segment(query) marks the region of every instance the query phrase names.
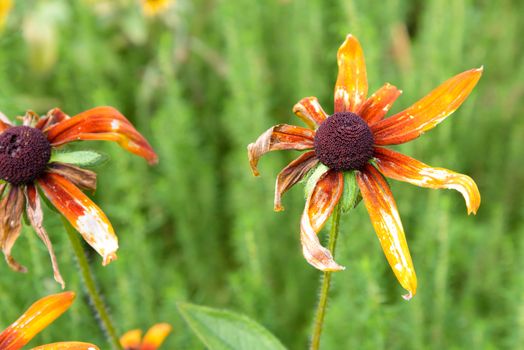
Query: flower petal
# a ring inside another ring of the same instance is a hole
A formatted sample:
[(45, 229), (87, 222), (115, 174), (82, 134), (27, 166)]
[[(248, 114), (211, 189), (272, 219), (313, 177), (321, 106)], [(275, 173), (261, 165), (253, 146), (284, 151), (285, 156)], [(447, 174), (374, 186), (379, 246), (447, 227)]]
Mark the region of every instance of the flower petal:
[(8, 118), (2, 113), (0, 111), (0, 132), (2, 132), (7, 129), (11, 127), (12, 127), (12, 125)]
[(460, 192), (463, 196), (466, 202), (468, 214), (472, 213), (476, 214), (481, 201), (481, 197), (478, 189), (474, 181), (468, 176), (461, 174), (442, 168), (433, 168), (415, 159), (391, 150), (380, 147), (375, 147), (375, 154), (377, 166), (382, 173), (387, 177), (397, 180), (408, 182), (417, 186), (437, 189), (441, 188), (454, 189)]
[(285, 210), (281, 204), (281, 198), (284, 193), (303, 178), (319, 161), (314, 151), (310, 151), (303, 154), (286, 166), (278, 175), (276, 181), (275, 189), (274, 210), (279, 211)]
[(259, 137), (255, 142), (248, 145), (248, 155), (251, 167), (254, 175), (258, 177), (259, 173), (257, 167), (258, 162), (261, 156), (271, 151), (280, 150), (286, 150), (290, 149), (297, 150), (302, 150), (314, 148), (314, 139), (315, 131), (301, 127), (284, 124), (280, 124), (270, 128)]
[(385, 255), (393, 271), (401, 285), (410, 293), (403, 297), (409, 299), (416, 294), (417, 284), (416, 276), (412, 261), (406, 241), (404, 232), (394, 199), (387, 183), (381, 174), (372, 165), (367, 164), (363, 171), (357, 172), (357, 179), (362, 195), (363, 199)]
[(134, 329), (136, 330), (131, 330), (125, 333), (120, 337), (119, 341), (124, 350), (139, 350), (141, 344), (142, 336), (142, 331), (139, 329)]
[(11, 251), (21, 232), (22, 224), (22, 217), (24, 205), (24, 196), (22, 187), (18, 186), (11, 186), (6, 196), (2, 200), (0, 204), (0, 244), (6, 261), (12, 270), (19, 272), (27, 272), (26, 268), (18, 263), (11, 255)]
[(58, 108), (54, 108), (48, 112), (46, 116), (42, 117), (35, 126), (37, 128), (45, 132), (51, 127), (65, 120), (70, 119), (70, 116), (66, 114)]
[(309, 195), (307, 199), (304, 211), (301, 220), (301, 239), (303, 254), (309, 264), (322, 271), (337, 271), (345, 269), (335, 262), (330, 251), (321, 245), (317, 235), (333, 212), (341, 197), (344, 185), (343, 178), (343, 173), (338, 171), (329, 170), (322, 175)]
[(335, 113), (347, 111), (352, 112), (356, 112), (360, 106), (366, 99), (368, 87), (366, 68), (363, 51), (357, 38), (349, 34), (337, 53), (337, 59), (339, 70), (334, 94), (335, 98)]
[(118, 248), (118, 239), (109, 221), (106, 216), (99, 207), (95, 204), (79, 189), (65, 178), (57, 174), (47, 173), (38, 180), (38, 183), (48, 198), (56, 208), (71, 224), (83, 237), (85, 241), (95, 249), (103, 258), (103, 266), (116, 259), (116, 252)]
[(151, 327), (145, 335), (140, 350), (156, 350), (163, 343), (165, 339), (169, 334), (173, 328), (169, 324), (165, 323), (159, 323)]
[(55, 147), (74, 141), (81, 140), (104, 140), (117, 142), (120, 146), (129, 151), (144, 158), (151, 164), (157, 163), (158, 158), (150, 145), (147, 141), (119, 111), (111, 107), (97, 107), (81, 113), (69, 119), (66, 119), (48, 129), (47, 137), (51, 144)]
[(76, 186), (84, 190), (89, 190), (94, 191), (96, 188), (97, 179), (97, 175), (95, 172), (75, 166), (71, 164), (59, 162), (53, 162), (48, 164), (48, 168), (47, 171), (53, 173), (58, 174), (64, 177)]
[(39, 346), (32, 349), (33, 350), (101, 350), (95, 345), (90, 343), (78, 342), (57, 342), (59, 343), (55, 343)]
[(306, 97), (299, 101), (293, 108), (293, 112), (301, 119), (312, 129), (316, 129), (328, 116), (321, 106), (317, 98), (315, 97)]
[(478, 69), (472, 69), (459, 74), (443, 83), (429, 94), (408, 108), (371, 126), (375, 140), (375, 144), (380, 145), (384, 145), (399, 144), (407, 142), (416, 138), (426, 131), (432, 129), (458, 108), (463, 103), (477, 83), (481, 76), (483, 69), (482, 67)]
[(383, 119), (397, 98), (401, 95), (402, 91), (398, 89), (394, 86), (388, 83), (387, 83), (366, 100), (366, 101), (359, 109), (356, 113), (360, 116), (366, 121), (369, 126)]
[(49, 325), (67, 310), (71, 305), (75, 297), (74, 292), (63, 292), (65, 293), (56, 294), (45, 297), (32, 304), (29, 308), (23, 315), (0, 334), (0, 349), (5, 350), (17, 350), (21, 348), (26, 344), (37, 334)]
[(52, 244), (48, 235), (43, 226), (43, 212), (41, 206), (40, 199), (36, 187), (32, 184), (28, 184), (26, 190), (26, 210), (27, 216), (32, 226), (40, 238), (44, 243), (49, 253), (51, 260), (54, 273), (54, 277), (55, 281), (61, 284), (63, 290), (65, 288), (65, 284), (60, 272)]

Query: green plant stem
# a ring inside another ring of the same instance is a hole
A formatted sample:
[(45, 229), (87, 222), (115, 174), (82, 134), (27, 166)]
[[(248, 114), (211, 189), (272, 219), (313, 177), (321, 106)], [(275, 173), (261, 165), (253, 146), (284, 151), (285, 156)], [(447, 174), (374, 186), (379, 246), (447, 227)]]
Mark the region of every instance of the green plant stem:
[[(332, 272), (324, 272), (321, 284), (319, 301), (316, 313), (314, 326), (310, 349), (313, 350), (318, 350), (320, 345), (320, 339), (323, 327), (328, 300), (328, 296), (329, 292)], [(332, 223), (329, 235), (328, 249), (329, 249), (334, 257), (339, 228), (340, 216), (340, 206), (338, 203), (333, 211), (332, 218)]]
[(77, 233), (65, 218), (62, 218), (64, 226), (70, 240), (75, 255), (85, 288), (89, 298), (90, 302), (99, 321), (99, 325), (113, 349), (119, 350), (123, 350), (106, 306), (97, 287), (95, 279), (86, 257), (85, 252)]

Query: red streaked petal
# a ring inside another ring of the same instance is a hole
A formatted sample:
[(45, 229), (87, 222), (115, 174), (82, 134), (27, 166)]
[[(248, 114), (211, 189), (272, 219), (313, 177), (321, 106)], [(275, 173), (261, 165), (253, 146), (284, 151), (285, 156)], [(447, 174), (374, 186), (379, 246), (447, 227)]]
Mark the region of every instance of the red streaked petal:
[(335, 113), (340, 112), (356, 112), (360, 106), (364, 103), (367, 95), (368, 87), (366, 68), (363, 51), (357, 38), (349, 34), (337, 53), (337, 59), (339, 70), (334, 94), (335, 98)]
[(301, 119), (312, 129), (316, 129), (328, 116), (321, 106), (317, 98), (315, 97), (306, 97), (299, 101), (293, 108), (293, 112)]
[(144, 336), (142, 344), (140, 350), (154, 350), (158, 349), (165, 339), (169, 334), (173, 328), (169, 324), (165, 323), (160, 323), (152, 326)]
[(359, 109), (356, 113), (360, 116), (366, 121), (369, 126), (383, 119), (397, 98), (401, 95), (402, 91), (398, 89), (394, 86), (388, 83), (387, 83), (366, 100), (366, 101)]
[(6, 261), (11, 269), (18, 272), (27, 272), (26, 268), (18, 263), (11, 255), (11, 251), (21, 232), (22, 224), (22, 216), (25, 201), (23, 191), (21, 186), (11, 186), (7, 194), (0, 203), (0, 244)]
[(65, 120), (70, 119), (70, 117), (58, 108), (54, 108), (48, 112), (46, 116), (40, 119), (34, 127), (44, 131), (45, 132), (51, 127)]
[(47, 173), (39, 179), (38, 183), (47, 197), (57, 209), (83, 237), (85, 241), (95, 249), (103, 258), (103, 266), (116, 259), (116, 252), (118, 248), (118, 239), (109, 220), (99, 207), (86, 196), (83, 192), (62, 176), (52, 173)]
[(47, 136), (52, 146), (56, 147), (73, 141), (82, 140), (98, 140), (115, 141), (122, 147), (127, 150), (146, 159), (151, 164), (158, 162), (158, 157), (148, 142), (119, 111), (112, 107), (97, 107), (81, 113), (69, 119), (66, 119), (48, 129)]
[(27, 216), (32, 226), (40, 238), (44, 243), (49, 253), (53, 269), (55, 281), (61, 284), (63, 290), (65, 288), (65, 284), (60, 272), (52, 244), (48, 235), (43, 226), (43, 212), (41, 206), (40, 199), (36, 187), (32, 184), (28, 184), (26, 190), (26, 208)]
[(289, 164), (278, 174), (275, 187), (274, 210), (279, 211), (285, 210), (281, 204), (281, 198), (284, 193), (303, 178), (319, 161), (314, 151), (310, 151), (303, 154)]
[(344, 186), (343, 177), (343, 173), (338, 171), (329, 170), (322, 175), (309, 195), (307, 199), (304, 211), (301, 220), (301, 239), (303, 254), (308, 263), (320, 270), (325, 271), (337, 271), (345, 269), (335, 262), (330, 251), (321, 245), (317, 235), (331, 215), (335, 207), (338, 203), (342, 195)]
[(365, 205), (387, 260), (399, 282), (409, 293), (403, 297), (409, 299), (416, 294), (417, 284), (417, 280), (415, 272), (402, 225), (398, 212), (395, 201), (387, 183), (380, 173), (372, 165), (368, 164), (363, 171), (357, 172), (357, 179)]
[(142, 338), (142, 331), (139, 329), (135, 329), (127, 332), (122, 335), (119, 340), (121, 345), (122, 346), (124, 350), (139, 350), (141, 344)]
[(459, 74), (448, 80), (435, 89), (426, 96), (405, 110), (379, 122), (371, 126), (375, 140), (375, 144), (382, 145), (400, 144), (415, 139), (423, 133), (433, 128), (441, 122), (461, 105), (469, 95), (479, 80), (483, 70), (482, 67), (478, 69), (472, 69)]
[(261, 156), (271, 151), (280, 150), (304, 150), (314, 148), (314, 139), (315, 131), (301, 127), (284, 124), (280, 124), (270, 128), (259, 137), (255, 142), (248, 145), (248, 155), (251, 167), (254, 175), (258, 177), (259, 173), (257, 167), (258, 162)]
[(474, 181), (468, 176), (461, 174), (442, 168), (434, 168), (410, 157), (394, 151), (380, 147), (376, 147), (375, 152), (376, 162), (379, 169), (385, 176), (393, 179), (408, 182), (417, 186), (437, 189), (442, 188), (458, 190), (464, 197), (469, 214), (473, 213), (476, 214), (481, 201), (481, 197), (478, 189)]
[(33, 350), (101, 350), (95, 345), (90, 343), (78, 342), (57, 342), (59, 343), (55, 343), (39, 346), (32, 349)]
[(39, 300), (29, 307), (29, 308), (23, 315), (0, 334), (0, 349), (5, 350), (16, 350), (20, 349), (32, 339), (37, 334), (49, 325), (67, 310), (71, 305), (75, 297), (74, 292), (66, 292), (58, 294), (50, 295)]

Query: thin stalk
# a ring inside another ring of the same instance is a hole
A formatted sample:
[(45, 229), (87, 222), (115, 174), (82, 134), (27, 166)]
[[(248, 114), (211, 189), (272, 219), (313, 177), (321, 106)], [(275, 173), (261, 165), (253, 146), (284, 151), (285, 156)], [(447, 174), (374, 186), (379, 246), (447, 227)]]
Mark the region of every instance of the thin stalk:
[[(315, 320), (310, 349), (313, 350), (318, 350), (320, 346), (320, 340), (328, 302), (328, 297), (330, 286), (332, 272), (324, 272), (321, 284), (319, 301), (316, 313)], [(334, 258), (339, 229), (340, 215), (340, 206), (338, 203), (333, 211), (331, 229), (330, 228), (328, 247)]]
[(118, 350), (123, 350), (107, 308), (97, 287), (95, 279), (86, 257), (85, 252), (77, 233), (65, 218), (62, 218), (64, 226), (70, 240), (82, 278), (91, 305), (99, 321), (99, 325), (113, 349)]

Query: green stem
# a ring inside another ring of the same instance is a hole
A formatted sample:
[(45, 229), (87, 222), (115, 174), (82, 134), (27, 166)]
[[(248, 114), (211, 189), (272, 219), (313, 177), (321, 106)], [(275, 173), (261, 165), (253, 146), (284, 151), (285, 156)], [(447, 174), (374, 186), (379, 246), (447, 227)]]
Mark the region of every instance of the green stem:
[(99, 325), (114, 350), (123, 350), (106, 306), (98, 289), (96, 283), (93, 273), (88, 263), (85, 252), (77, 233), (65, 218), (62, 218), (64, 226), (70, 240), (78, 265), (90, 303), (94, 310), (99, 321)]
[[(311, 340), (311, 350), (318, 350), (320, 345), (320, 339), (323, 327), (328, 300), (328, 296), (329, 292), (332, 272), (324, 272), (321, 285), (319, 301), (316, 313), (313, 334)], [(339, 231), (340, 213), (340, 205), (337, 204), (333, 211), (331, 229), (330, 228), (328, 247), (334, 258), (335, 254), (335, 249)]]

